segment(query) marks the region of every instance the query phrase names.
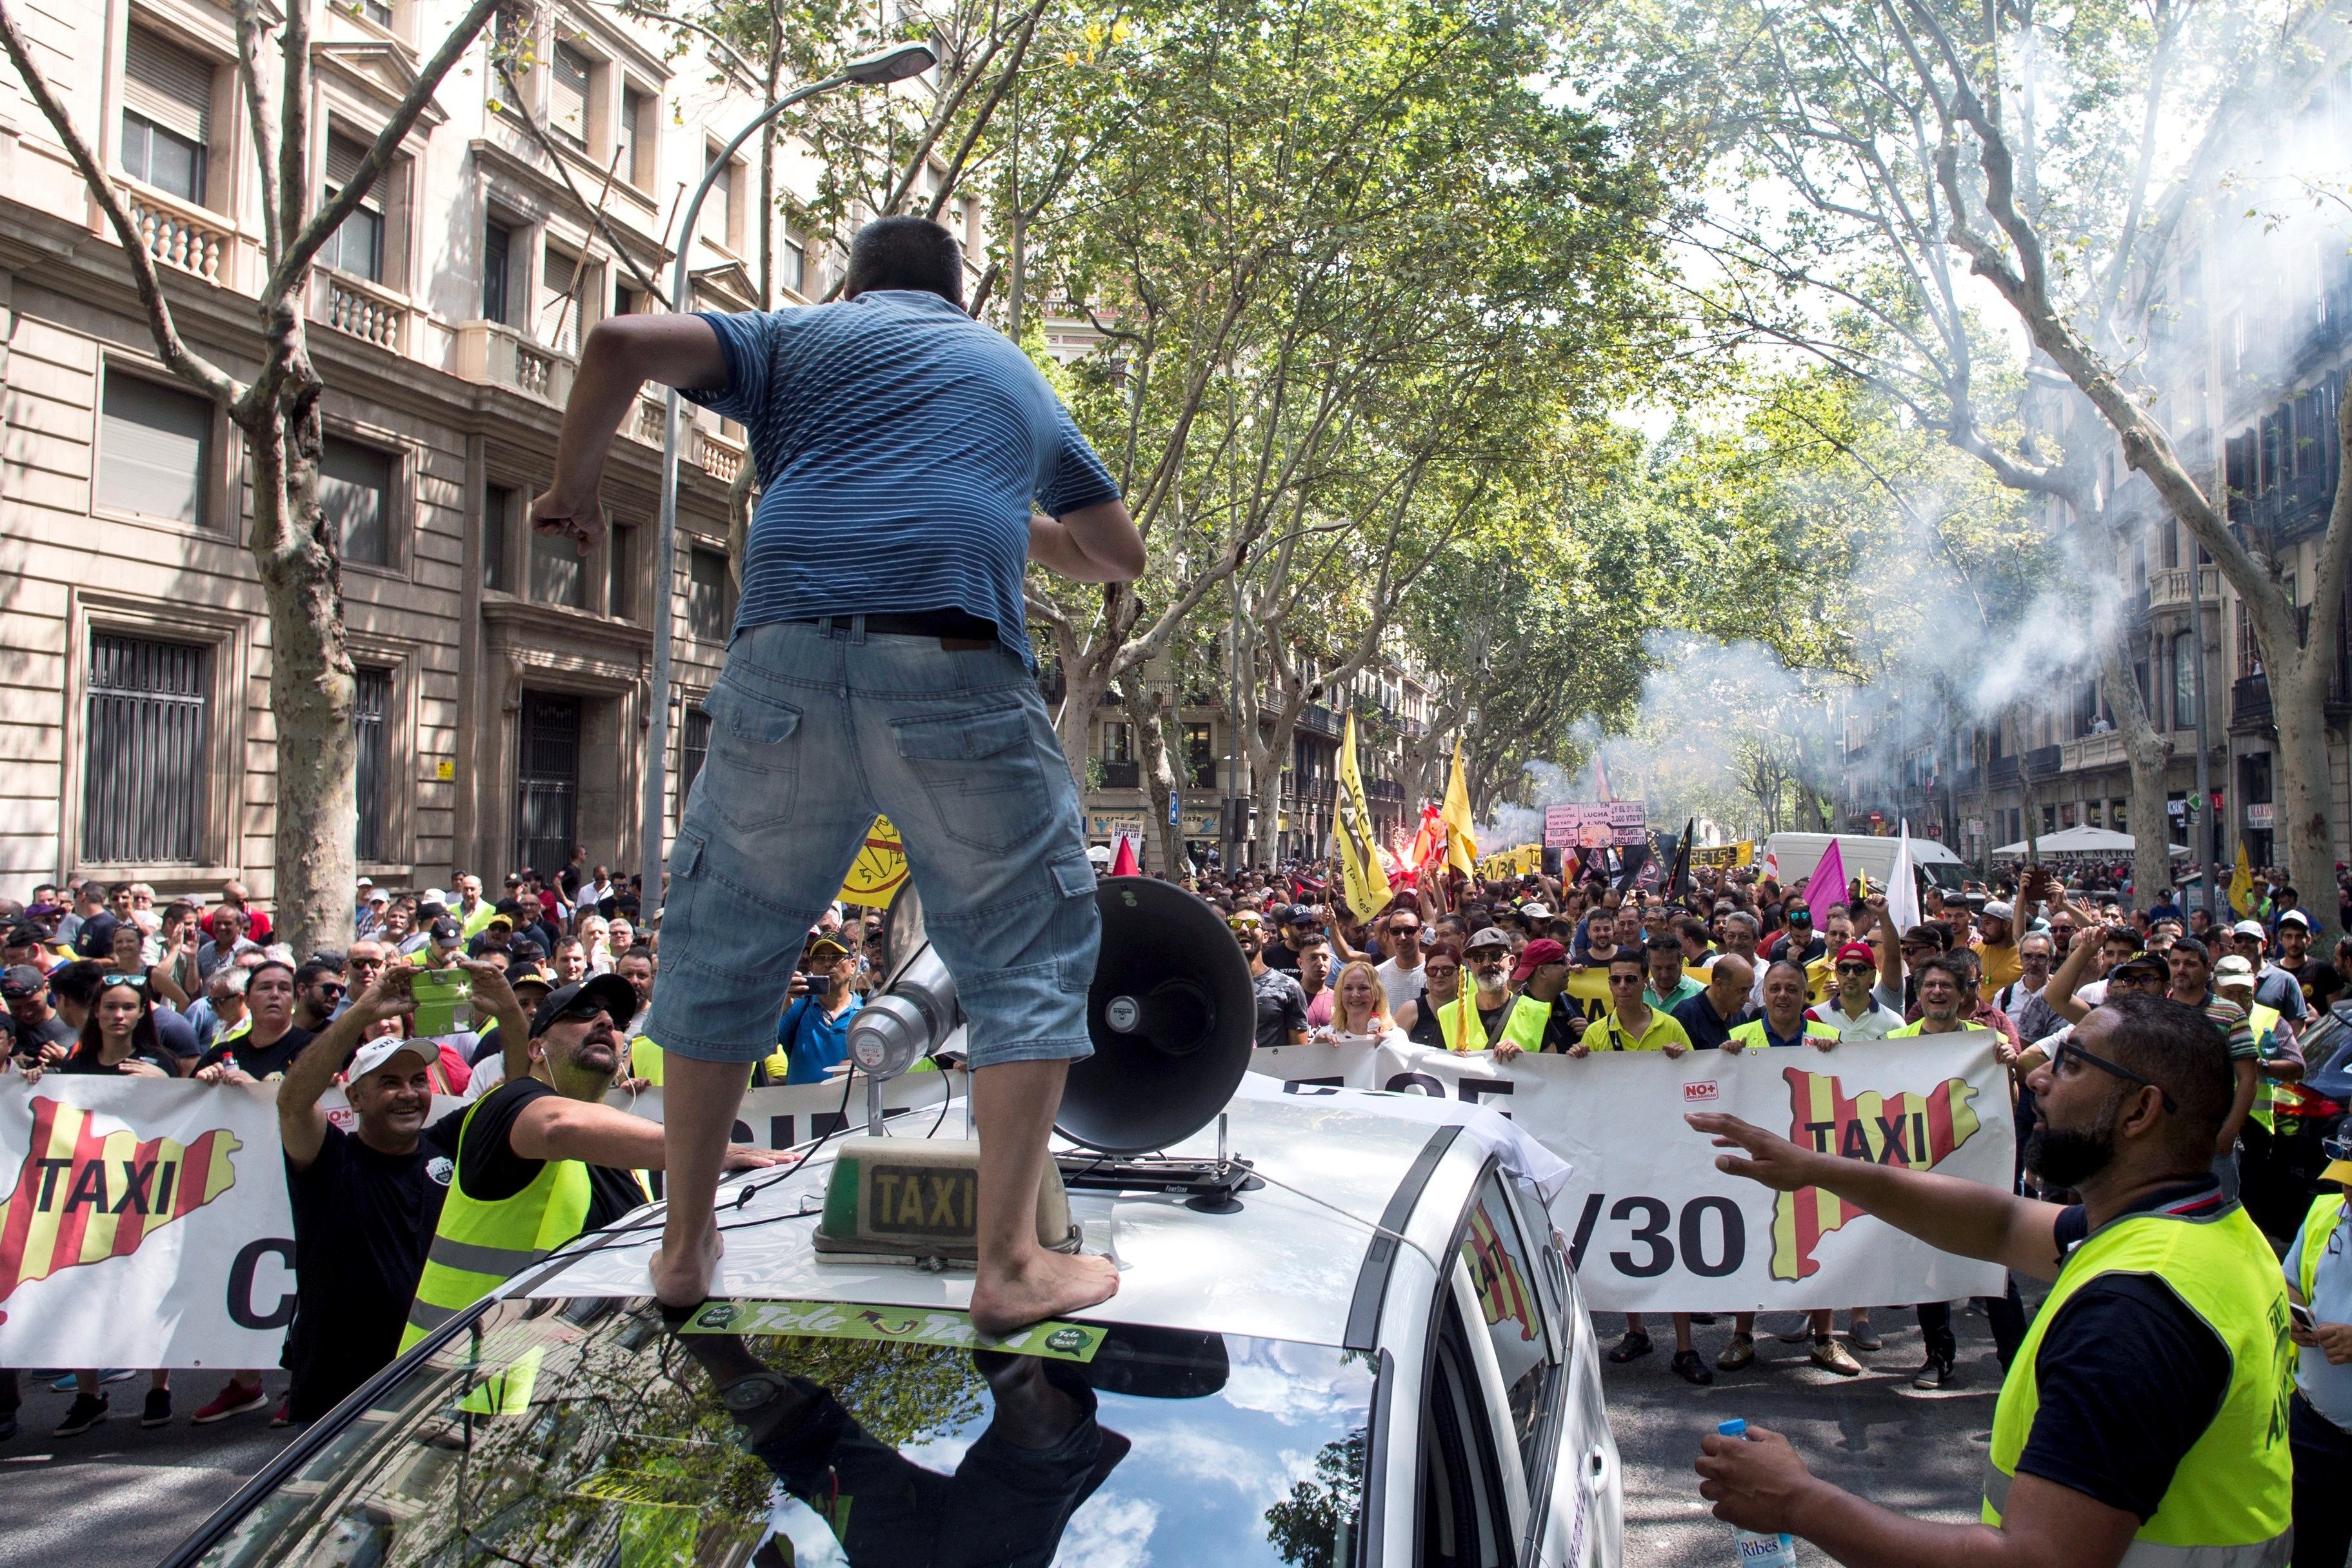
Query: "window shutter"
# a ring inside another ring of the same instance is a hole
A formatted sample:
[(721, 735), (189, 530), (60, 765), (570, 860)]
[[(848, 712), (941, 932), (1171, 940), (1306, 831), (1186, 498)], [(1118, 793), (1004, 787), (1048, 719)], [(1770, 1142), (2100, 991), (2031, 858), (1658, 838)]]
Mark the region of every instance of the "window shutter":
[(586, 141), (589, 72), (586, 59), (567, 47), (558, 46), (553, 55), (550, 117), (551, 128), (583, 146)]
[(141, 28), (132, 27), (127, 35), (124, 88), (126, 106), (155, 123), (200, 143), (206, 142), (213, 82), (213, 68), (207, 61)]
[(327, 141), (325, 175), (327, 186), (332, 191), (341, 191), (357, 176), (365, 159), (366, 148), (352, 139), (339, 134), (331, 134)]

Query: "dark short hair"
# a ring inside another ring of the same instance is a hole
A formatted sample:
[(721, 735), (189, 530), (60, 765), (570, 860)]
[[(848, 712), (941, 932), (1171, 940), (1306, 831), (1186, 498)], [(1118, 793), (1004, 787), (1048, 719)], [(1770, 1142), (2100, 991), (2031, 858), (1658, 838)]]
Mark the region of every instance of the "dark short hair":
[(1767, 965), (1765, 972), (1768, 978), (1775, 971), (1786, 969), (1796, 975), (1801, 987), (1810, 988), (1810, 977), (1804, 967), (1786, 957), (1770, 962)]
[(2225, 1033), (2199, 1009), (2168, 998), (2135, 993), (2112, 997), (2097, 1010), (2111, 1016), (2110, 1048), (2121, 1064), (2139, 1071), (2173, 1096), (2184, 1124), (2183, 1145), (2210, 1149), (2234, 1103), (2236, 1082)]
[(1922, 979), (1930, 970), (1944, 973), (1964, 994), (1968, 988), (1968, 980), (1959, 964), (1951, 958), (1939, 956), (1925, 959), (1911, 967), (1915, 979)]
[(1645, 954), (1620, 946), (1608, 959), (1605, 967), (1612, 971), (1619, 964), (1630, 964), (1646, 972), (1647, 963)]
[(247, 979), (248, 993), (253, 983), (265, 970), (275, 969), (283, 971), (288, 975), (290, 984), (299, 989), (302, 983), (294, 967), (281, 960), (272, 958), (254, 965), (248, 973)]
[(875, 290), (912, 290), (931, 292), (960, 307), (963, 305), (962, 249), (948, 228), (928, 218), (896, 214), (877, 219), (862, 227), (851, 242), (844, 294), (853, 296)]
[(2203, 942), (2197, 938), (2184, 935), (2176, 938), (2171, 945), (2171, 951), (2189, 953), (2210, 967), (2212, 962), (2210, 952)]
[(93, 960), (78, 960), (60, 967), (49, 976), (48, 982), (52, 998), (86, 1008), (94, 1002), (100, 990), (101, 966)]
[(1652, 936), (1645, 940), (1644, 946), (1649, 953), (1672, 953), (1679, 957), (1683, 952), (1682, 939), (1677, 936), (1661, 934)]

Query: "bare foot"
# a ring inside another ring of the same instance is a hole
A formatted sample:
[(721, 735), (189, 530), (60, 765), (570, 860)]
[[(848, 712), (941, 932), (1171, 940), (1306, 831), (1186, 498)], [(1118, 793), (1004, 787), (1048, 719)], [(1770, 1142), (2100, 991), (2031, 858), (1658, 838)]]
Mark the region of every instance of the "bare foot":
[(1118, 1289), (1118, 1269), (1108, 1258), (1089, 1254), (1065, 1254), (1037, 1249), (1018, 1268), (1009, 1270), (982, 1265), (973, 1286), (970, 1314), (973, 1326), (982, 1333), (1000, 1337), (1034, 1323), (1096, 1305), (1112, 1297)]
[(725, 1245), (714, 1224), (700, 1248), (674, 1250), (667, 1240), (656, 1250), (648, 1268), (657, 1299), (665, 1305), (678, 1308), (694, 1306), (708, 1299), (713, 1289)]

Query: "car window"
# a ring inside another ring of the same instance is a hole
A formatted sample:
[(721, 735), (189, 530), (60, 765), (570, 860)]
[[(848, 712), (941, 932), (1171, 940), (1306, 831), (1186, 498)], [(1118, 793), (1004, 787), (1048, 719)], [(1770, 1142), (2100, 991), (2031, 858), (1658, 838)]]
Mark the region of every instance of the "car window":
[(1558, 1354), (1539, 1295), (1539, 1264), (1530, 1252), (1518, 1226), (1516, 1207), (1491, 1171), (1481, 1184), (1464, 1233), (1460, 1257), (1470, 1276), (1489, 1342), (1494, 1351), (1508, 1400), (1508, 1423), (1528, 1475), (1537, 1476)]
[(1213, 1562), (1222, 1564), (1347, 1564), (1354, 1558), (1375, 1362), (1362, 1353), (1272, 1340), (1108, 1325), (1061, 1331), (1056, 1355), (1007, 1355), (952, 1343), (961, 1315), (823, 1303), (761, 1303), (746, 1332), (670, 1333), (650, 1301), (577, 1299), (498, 1301), (294, 1463), (198, 1560), (215, 1568), (643, 1564), (1026, 1565)]
[(1507, 1491), (1496, 1452), (1494, 1425), (1487, 1417), (1465, 1325), (1449, 1290), (1445, 1296), (1426, 1396), (1422, 1426), (1417, 1562), (1433, 1568), (1498, 1568), (1514, 1561), (1515, 1550)]

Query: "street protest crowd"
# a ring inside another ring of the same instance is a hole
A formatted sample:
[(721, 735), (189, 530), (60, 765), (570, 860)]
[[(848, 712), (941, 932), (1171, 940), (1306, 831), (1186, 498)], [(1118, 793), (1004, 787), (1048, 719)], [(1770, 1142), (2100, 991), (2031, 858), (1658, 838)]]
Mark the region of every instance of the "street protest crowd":
[[(2320, 954), (2297, 893), (2271, 873), (2223, 920), (2030, 867), (2009, 886), (1920, 891), (1913, 919), (1866, 877), (1823, 899), (1757, 871), (1693, 867), (1657, 889), (1541, 874), (1400, 889), (1368, 916), (1353, 911), (1324, 867), (1305, 864), (1188, 878), (1224, 917), (1253, 974), (1258, 1046), (1405, 1042), (1508, 1061), (1521, 1054), (1837, 1049), (1840, 1044), (1985, 1030), (2011, 1076), (2021, 1133), (2034, 1126), (2034, 1082), (2070, 1062), (2130, 1074), (2069, 1042), (2086, 1017), (2131, 997), (2171, 998), (2226, 1040), (2237, 1090), (2211, 1162), (2216, 1197), (2240, 1197), (2318, 1322), (2292, 1331), (2305, 1350), (2291, 1416), (2294, 1456), (2339, 1476), (2352, 1448), (2352, 1295), (2333, 1187), (2352, 1175), (2339, 1135), (2352, 1089), (2352, 936)], [(298, 1306), (285, 1343), (291, 1393), (268, 1417), (279, 1426), (313, 1419), (503, 1274), (485, 1255), (532, 1256), (634, 1207), (663, 1158), (659, 1125), (601, 1104), (607, 1090), (660, 1084), (661, 1053), (638, 1034), (658, 973), (656, 932), (634, 887), (578, 858), (552, 878), (517, 872), (495, 902), (472, 874), (411, 894), (358, 886), (354, 941), (343, 951), (295, 955), (234, 883), (206, 909), (131, 884), (41, 888), (29, 907), (0, 909), (8, 1051), (17, 1074), (110, 1072), (229, 1084), (274, 1081), (294, 1225)], [(823, 1082), (844, 1060), (846, 1025), (883, 970), (883, 917), (836, 904), (812, 929), (760, 1082)], [(1914, 1310), (1927, 1347), (1914, 1385), (1941, 1389), (1956, 1378), (1952, 1303), (1854, 1303), (1841, 1338), (1829, 1311), (1802, 1313), (1781, 1335), (1828, 1373), (1851, 1377), (1882, 1347), (1877, 1313)], [(1756, 1314), (1727, 1311), (1731, 1330), (1709, 1358), (1696, 1339), (1717, 1314), (1673, 1313), (1673, 1371), (1695, 1385), (1756, 1364)], [(2333, 1568), (2352, 1535), (2352, 1489), (2297, 1487), (2297, 1528)], [(2130, 1500), (2135, 1466), (2169, 1472), (2154, 1433), (2105, 1446), (2089, 1486)], [(87, 1432), (110, 1416), (107, 1385), (137, 1370), (81, 1368), (59, 1438)], [(186, 1416), (206, 1425), (266, 1408), (259, 1373), (236, 1372)], [(2015, 1189), (2063, 1201), (2072, 1166), (2021, 1137)], [(2029, 1336), (2014, 1278), (2003, 1296), (1980, 1300), (2005, 1369)], [(1620, 1364), (1654, 1353), (1650, 1326), (1634, 1314), (1605, 1355)], [(464, 977), (457, 1013), (428, 1019), (425, 977)], [(173, 1419), (172, 1379), (148, 1372), (142, 1424)], [(2096, 1354), (2162, 1358), (2147, 1335), (2118, 1333)], [(13, 1434), (16, 1373), (0, 1380), (0, 1434)], [(348, 1130), (320, 1105), (339, 1083), (353, 1113)], [(2152, 1364), (2142, 1371), (2167, 1389), (2196, 1372)], [(436, 1096), (461, 1103), (435, 1121)]]

